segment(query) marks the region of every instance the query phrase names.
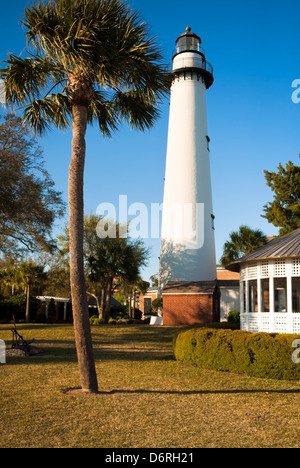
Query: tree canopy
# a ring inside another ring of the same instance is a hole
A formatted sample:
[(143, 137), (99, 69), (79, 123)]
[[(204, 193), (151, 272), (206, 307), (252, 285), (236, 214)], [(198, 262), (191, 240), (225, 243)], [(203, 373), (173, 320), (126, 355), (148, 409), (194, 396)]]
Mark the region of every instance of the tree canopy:
[(44, 164), (43, 154), (35, 139), (30, 136), (29, 132), (23, 124), (21, 119), (12, 114), (7, 114), (0, 126), (0, 218), (0, 251), (5, 254), (42, 249), (50, 249), (54, 246), (51, 234), (55, 219), (63, 215), (64, 211), (64, 205), (60, 193), (54, 189), (54, 183), (45, 169)]
[(265, 171), (265, 177), (268, 185), (274, 193), (274, 198), (272, 202), (268, 203), (264, 206), (264, 210), (265, 214), (261, 216), (266, 219), (275, 226), (280, 228), (280, 235), (284, 235), (300, 227), (300, 166), (296, 166), (290, 160), (284, 168), (280, 163), (278, 167), (278, 172), (273, 172)]
[(267, 238), (261, 230), (257, 229), (252, 229), (245, 225), (241, 225), (238, 231), (235, 231), (230, 234), (230, 240), (225, 242), (223, 250), (223, 254), (221, 258), (221, 264), (226, 267), (226, 266), (242, 257), (244, 255), (250, 253), (266, 244)]
[(154, 38), (150, 37), (148, 25), (125, 3), (119, 0), (51, 0), (46, 3), (42, 1), (25, 10), (25, 18), (21, 21), (26, 31), (28, 50), (28, 56), (24, 58), (10, 54), (5, 62), (8, 66), (0, 71), (0, 77), (5, 79), (5, 92), (7, 103), (24, 104), (24, 119), (38, 133), (43, 134), (53, 125), (59, 128), (69, 127), (73, 119), (72, 110), (74, 105), (85, 105), (88, 109), (88, 123), (97, 122), (103, 135), (110, 135), (124, 119), (134, 128), (143, 130), (151, 127), (159, 115), (158, 107), (162, 98), (169, 90), (169, 75), (166, 68), (162, 63), (162, 56)]

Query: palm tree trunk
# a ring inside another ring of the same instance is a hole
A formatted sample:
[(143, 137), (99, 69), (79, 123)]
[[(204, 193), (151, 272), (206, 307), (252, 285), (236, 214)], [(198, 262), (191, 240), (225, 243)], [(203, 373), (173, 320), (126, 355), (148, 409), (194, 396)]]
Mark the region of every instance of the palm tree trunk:
[(106, 296), (104, 314), (104, 319), (105, 323), (108, 323), (110, 315), (110, 311), (112, 294), (112, 288), (113, 278), (110, 278), (108, 281), (106, 292)]
[(29, 278), (27, 278), (26, 298), (26, 307), (25, 318), (25, 322), (28, 323), (30, 322), (30, 283), (31, 283)]
[(82, 390), (91, 393), (97, 393), (98, 387), (92, 344), (91, 332), (89, 320), (88, 306), (85, 280), (83, 254), (83, 236), (84, 216), (83, 189), (85, 154), (86, 150), (85, 137), (87, 125), (87, 106), (73, 105), (73, 119), (72, 126), (73, 130), (72, 153), (72, 157), (69, 170), (69, 218), (70, 260), (70, 276), (74, 326), (75, 337)]

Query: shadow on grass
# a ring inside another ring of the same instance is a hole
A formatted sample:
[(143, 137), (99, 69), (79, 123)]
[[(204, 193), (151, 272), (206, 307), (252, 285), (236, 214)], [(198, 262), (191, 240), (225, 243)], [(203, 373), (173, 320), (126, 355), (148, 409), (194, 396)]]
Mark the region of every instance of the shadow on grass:
[[(125, 361), (129, 362), (146, 361), (158, 361), (174, 360), (171, 346), (164, 348), (140, 347), (133, 343), (131, 347), (129, 343), (123, 346), (113, 347), (115, 341), (110, 348), (106, 342), (104, 347), (94, 345), (94, 354), (95, 362), (116, 361)], [(72, 340), (51, 340), (51, 342), (44, 340), (37, 340), (32, 344), (41, 350), (41, 354), (31, 356), (17, 357), (7, 356), (7, 365), (16, 365), (23, 364), (26, 359), (26, 363), (33, 365), (63, 363), (72, 363), (77, 362), (77, 354), (75, 344)]]
[(95, 396), (100, 395), (107, 395), (107, 396), (120, 394), (137, 395), (188, 395), (216, 395), (247, 394), (264, 394), (267, 396), (273, 394), (300, 394), (300, 389), (257, 389), (244, 389), (222, 390), (160, 390), (138, 389), (134, 390), (126, 389), (112, 390), (110, 391), (100, 390), (96, 393), (89, 393), (83, 392), (81, 388), (70, 388), (62, 391), (62, 393), (72, 396), (82, 396), (91, 395)]

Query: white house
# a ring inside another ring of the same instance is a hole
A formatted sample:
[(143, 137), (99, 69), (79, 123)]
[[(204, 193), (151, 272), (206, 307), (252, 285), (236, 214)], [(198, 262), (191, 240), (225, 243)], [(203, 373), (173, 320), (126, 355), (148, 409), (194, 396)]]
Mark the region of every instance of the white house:
[(223, 267), (217, 265), (217, 281), (220, 291), (220, 321), (224, 322), (228, 321), (228, 316), (231, 311), (240, 311), (240, 276), (239, 272), (228, 271)]
[(227, 267), (230, 271), (240, 271), (240, 297), (241, 329), (253, 332), (288, 333), (300, 334), (300, 228), (286, 235), (275, 239), (259, 249), (241, 258)]

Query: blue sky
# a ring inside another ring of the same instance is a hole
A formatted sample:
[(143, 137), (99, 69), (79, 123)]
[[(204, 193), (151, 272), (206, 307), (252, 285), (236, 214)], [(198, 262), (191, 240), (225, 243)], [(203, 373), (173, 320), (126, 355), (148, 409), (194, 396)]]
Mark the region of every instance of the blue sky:
[[(284, 164), (290, 160), (299, 166), (300, 140), (300, 105), (292, 102), (292, 82), (300, 77), (300, 30), (299, 26), (300, 0), (191, 0), (187, 2), (176, 0), (127, 0), (148, 24), (161, 47), (166, 61), (170, 66), (176, 38), (190, 25), (193, 31), (201, 37), (207, 59), (214, 66), (215, 84), (207, 91), (207, 106), (209, 133), (211, 140), (211, 166), (216, 235), (217, 260), (221, 256), (223, 246), (230, 233), (244, 224), (261, 229), (268, 235), (276, 235), (279, 231), (261, 217), (264, 204), (272, 200), (273, 196), (265, 181), (264, 170), (275, 171), (280, 163)], [(129, 204), (139, 202), (148, 205), (162, 202), (167, 139), (169, 103), (167, 98), (161, 109), (161, 116), (154, 128), (145, 133), (134, 132), (125, 125), (111, 140), (104, 140), (96, 128), (89, 128), (87, 136), (87, 156), (85, 176), (85, 213), (95, 213), (98, 205), (103, 202), (118, 204), (118, 195), (127, 195)], [(40, 141), (51, 176), (67, 202), (68, 167), (70, 160), (71, 133), (54, 130)], [(16, 0), (7, 3), (2, 0), (0, 22), (0, 60), (5, 60), (8, 51), (19, 55), (26, 46), (25, 37), (19, 22), (28, 1)], [(149, 265), (143, 272), (144, 279), (158, 272), (159, 240), (147, 240), (146, 245), (151, 247), (152, 253)], [(59, 223), (56, 230), (58, 234), (63, 223)]]

